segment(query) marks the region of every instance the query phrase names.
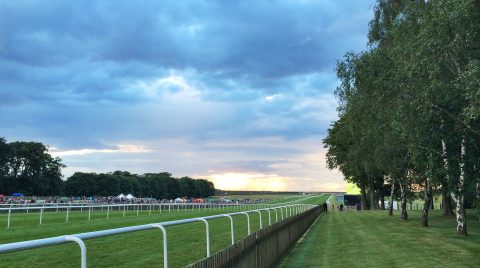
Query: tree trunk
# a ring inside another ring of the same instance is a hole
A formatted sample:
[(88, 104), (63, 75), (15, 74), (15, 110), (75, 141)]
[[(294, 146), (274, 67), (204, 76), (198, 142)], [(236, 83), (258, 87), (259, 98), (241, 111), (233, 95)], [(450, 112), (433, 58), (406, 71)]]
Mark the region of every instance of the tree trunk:
[(367, 209), (366, 196), (365, 183), (360, 182), (361, 194), (361, 210), (365, 210)]
[(375, 191), (373, 190), (373, 186), (372, 189), (370, 191), (370, 197), (371, 205), (371, 209), (374, 210), (378, 209), (378, 203), (376, 199)]
[(456, 204), (456, 208), (457, 234), (460, 235), (467, 235), (466, 216), (466, 212), (464, 208), (464, 195), (465, 173), (465, 168), (466, 146), (466, 136), (464, 132), (461, 143), (461, 154), (459, 166), (460, 168), (460, 175), (457, 187), (457, 194), (452, 192), (452, 198)]
[(477, 221), (479, 221), (480, 223), (480, 179), (477, 179), (476, 188), (476, 205)]
[(376, 194), (374, 190), (374, 176), (368, 176), (368, 181), (370, 190), (368, 194), (369, 194), (370, 204), (370, 209), (373, 210), (377, 209), (378, 207), (378, 203), (376, 200)]
[(391, 184), (392, 182), (391, 189), (391, 197), (389, 207), (389, 211), (388, 215), (391, 216), (393, 215), (393, 204), (394, 198), (395, 184), (395, 180), (392, 176), (392, 179)]
[(431, 182), (430, 184), (428, 177), (425, 181), (424, 196), (424, 205), (422, 219), (422, 226), (428, 226), (428, 217), (429, 211), (432, 201), (432, 189)]
[(380, 197), (381, 209), (384, 210), (385, 210), (385, 199), (383, 191), (381, 192), (380, 193)]
[(400, 181), (400, 185), (401, 197), (401, 219), (404, 220), (408, 220), (407, 205), (407, 195), (406, 190), (407, 192), (406, 185)]
[(448, 218), (453, 217), (454, 213), (452, 207), (452, 202), (449, 191), (448, 191), (446, 182), (442, 182), (442, 198), (443, 212), (443, 216)]
[[(451, 196), (451, 198), (447, 195), (448, 193), (447, 186), (446, 188), (447, 183), (443, 183), (442, 185), (444, 196), (443, 203), (444, 201), (444, 216), (447, 217), (453, 216), (451, 201), (450, 199), (454, 199), (455, 201), (455, 194), (452, 192), (450, 192)], [(450, 182), (449, 169), (449, 165), (447, 149), (446, 143), (444, 139), (441, 140), (442, 146), (442, 156), (444, 163), (444, 168), (446, 172), (446, 180)]]

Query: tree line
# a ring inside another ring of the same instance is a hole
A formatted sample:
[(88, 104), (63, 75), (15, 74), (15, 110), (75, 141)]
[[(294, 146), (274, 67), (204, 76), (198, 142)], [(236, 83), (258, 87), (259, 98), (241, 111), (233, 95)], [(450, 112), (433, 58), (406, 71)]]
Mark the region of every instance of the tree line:
[(194, 179), (187, 177), (175, 178), (168, 172), (157, 173), (148, 173), (141, 175), (133, 174), (126, 171), (117, 171), (109, 173), (87, 173), (77, 172), (63, 181), (61, 171), (65, 166), (59, 157), (52, 157), (48, 152), (48, 146), (38, 142), (28, 142), (20, 141), (8, 143), (5, 139), (0, 137), (0, 193), (7, 194), (18, 192), (28, 195), (45, 196), (115, 196), (121, 193), (130, 193), (138, 197), (151, 197), (159, 199), (170, 199), (183, 196), (192, 197), (206, 197), (214, 195), (215, 191), (214, 184), (208, 180)]
[(344, 175), (346, 180), (357, 184), (361, 190), (361, 208), (378, 209), (378, 201), (386, 194), (390, 194), (389, 216), (393, 214), (393, 199), (401, 200), (401, 219), (408, 220), (407, 202), (413, 198), (416, 190), (421, 189), (424, 201), (422, 224), (428, 227), (428, 216), (434, 194), (441, 194), (445, 217), (451, 216), (455, 210), (458, 234), (467, 235), (466, 208), (476, 207), (476, 213), (480, 220), (480, 12), (480, 1), (432, 0), (403, 1), (395, 0), (378, 0), (374, 9), (374, 15), (369, 25), (369, 46), (367, 50), (359, 53), (347, 52), (343, 59), (337, 62), (336, 73), (341, 82), (335, 93), (339, 101), (338, 114), (340, 118), (332, 124), (324, 141), (327, 151), (327, 163), (330, 168), (338, 168)]
[(132, 174), (126, 171), (116, 171), (111, 173), (87, 173), (77, 172), (70, 177), (65, 182), (65, 194), (69, 196), (115, 196), (121, 193), (130, 193), (137, 197), (152, 197), (158, 199), (173, 199), (179, 197), (207, 197), (215, 194), (214, 184), (208, 180), (200, 179), (194, 179), (187, 177), (178, 178), (173, 178), (170, 173), (165, 172), (159, 173), (147, 173), (142, 175)]

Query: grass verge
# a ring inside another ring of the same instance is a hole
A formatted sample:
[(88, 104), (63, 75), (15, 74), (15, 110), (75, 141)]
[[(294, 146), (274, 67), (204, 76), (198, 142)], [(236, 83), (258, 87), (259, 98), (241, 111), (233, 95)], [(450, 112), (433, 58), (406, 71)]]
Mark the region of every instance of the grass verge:
[(443, 219), (441, 211), (431, 212), (430, 227), (420, 227), (421, 212), (409, 211), (410, 221), (401, 221), (398, 215), (389, 218), (386, 211), (363, 211), (361, 212), (330, 212), (321, 216), (302, 240), (301, 239), (281, 262), (279, 267), (477, 267), (480, 262), (480, 225), (469, 218), (469, 236), (463, 237), (455, 234), (455, 219)]

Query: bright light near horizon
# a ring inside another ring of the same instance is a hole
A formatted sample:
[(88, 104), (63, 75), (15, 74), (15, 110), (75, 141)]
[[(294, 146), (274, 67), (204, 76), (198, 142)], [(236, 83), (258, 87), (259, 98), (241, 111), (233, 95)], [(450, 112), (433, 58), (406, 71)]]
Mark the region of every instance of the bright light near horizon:
[(283, 191), (287, 189), (286, 179), (275, 175), (255, 174), (228, 172), (229, 173), (215, 174), (209, 176), (210, 180), (215, 184), (215, 188), (225, 190), (243, 190), (262, 191), (260, 190), (269, 191)]

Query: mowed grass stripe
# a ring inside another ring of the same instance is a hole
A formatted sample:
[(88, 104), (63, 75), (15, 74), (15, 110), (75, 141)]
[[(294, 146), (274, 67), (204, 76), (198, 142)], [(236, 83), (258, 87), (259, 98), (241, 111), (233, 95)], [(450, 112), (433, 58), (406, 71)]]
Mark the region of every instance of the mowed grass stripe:
[(321, 216), (304, 239), (296, 245), (280, 263), (278, 267), (477, 267), (480, 262), (480, 225), (470, 216), (469, 221), (469, 237), (463, 237), (455, 235), (455, 219), (443, 219), (440, 211), (431, 212), (430, 227), (425, 228), (420, 225), (421, 212), (410, 212), (410, 221), (401, 221), (398, 215), (389, 218), (384, 211), (364, 211), (362, 212), (330, 212)]

